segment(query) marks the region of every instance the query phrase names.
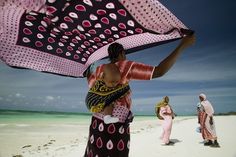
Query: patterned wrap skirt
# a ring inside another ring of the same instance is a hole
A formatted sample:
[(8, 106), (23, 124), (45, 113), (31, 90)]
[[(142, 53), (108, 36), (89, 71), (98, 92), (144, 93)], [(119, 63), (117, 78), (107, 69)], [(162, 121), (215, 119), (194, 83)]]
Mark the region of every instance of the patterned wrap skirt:
[(128, 157), (129, 153), (130, 141), (130, 129), (129, 125), (131, 121), (132, 123), (133, 117), (132, 112), (128, 111), (130, 110), (125, 107), (116, 105), (113, 111), (113, 116), (115, 116), (119, 118), (119, 122), (117, 123), (105, 124), (103, 121), (103, 117), (104, 115), (100, 113), (94, 113), (92, 117), (91, 123), (89, 131), (89, 136), (86, 149), (85, 152), (84, 157)]
[(210, 118), (207, 113), (203, 112), (201, 114), (201, 130), (202, 136), (205, 141), (205, 139), (208, 140), (213, 140), (217, 139), (217, 137), (216, 132), (214, 118), (213, 120), (213, 124), (212, 126), (209, 122)]

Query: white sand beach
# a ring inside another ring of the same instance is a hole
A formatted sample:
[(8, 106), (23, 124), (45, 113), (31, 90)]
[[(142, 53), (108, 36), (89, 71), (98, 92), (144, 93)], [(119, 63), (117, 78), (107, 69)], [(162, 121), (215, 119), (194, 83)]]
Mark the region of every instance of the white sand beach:
[[(178, 157), (189, 157), (187, 156), (196, 157), (236, 157), (235, 143), (236, 139), (235, 132), (236, 134), (236, 116), (215, 116), (216, 129), (218, 136), (218, 140), (220, 144), (221, 148), (213, 148), (203, 145), (201, 135), (195, 131), (197, 124), (197, 118), (193, 116), (194, 117), (176, 117), (174, 121), (171, 137), (172, 140), (176, 142), (174, 146), (162, 146), (159, 137), (162, 130), (159, 120), (154, 117), (141, 118), (137, 117), (131, 125), (131, 136), (130, 157), (155, 157), (159, 156)], [(23, 122), (6, 122), (0, 121), (0, 157), (78, 157), (82, 157), (84, 152), (87, 140), (89, 123), (91, 119), (86, 119), (81, 122), (79, 118), (77, 122), (73, 121), (73, 122), (66, 121), (62, 122), (58, 121), (53, 123), (49, 121), (37, 123), (35, 121)]]

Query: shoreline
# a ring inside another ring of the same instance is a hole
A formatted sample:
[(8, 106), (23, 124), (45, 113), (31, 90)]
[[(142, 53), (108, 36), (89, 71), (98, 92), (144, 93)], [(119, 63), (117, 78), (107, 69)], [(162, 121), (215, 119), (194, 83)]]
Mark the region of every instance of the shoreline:
[[(0, 109), (0, 115), (7, 115), (11, 114), (16, 115), (31, 115), (32, 113), (37, 114), (54, 115), (74, 116), (89, 116), (93, 115), (89, 112), (70, 112), (54, 111), (42, 111), (26, 110), (16, 110), (4, 109)], [(227, 116), (236, 115), (236, 112), (232, 111), (228, 111), (230, 112), (216, 113), (213, 115), (217, 116)], [(156, 117), (156, 115), (154, 114), (135, 114), (135, 117)], [(196, 114), (178, 114), (177, 117), (181, 117), (186, 116), (186, 117), (191, 116), (196, 116)]]

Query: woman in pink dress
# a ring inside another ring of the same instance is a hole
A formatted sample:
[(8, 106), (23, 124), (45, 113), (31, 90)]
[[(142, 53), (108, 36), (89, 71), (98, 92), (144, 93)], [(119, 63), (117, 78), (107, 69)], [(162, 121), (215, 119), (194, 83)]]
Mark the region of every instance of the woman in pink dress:
[(174, 118), (175, 115), (170, 105), (169, 104), (169, 97), (167, 96), (165, 96), (161, 102), (157, 104), (156, 108), (156, 112), (157, 116), (161, 121), (162, 127), (163, 129), (161, 137), (160, 137), (164, 145), (172, 145), (175, 143), (172, 141), (170, 141), (170, 137), (172, 128), (172, 122)]
[[(96, 156), (99, 157), (128, 157), (129, 153), (130, 139), (130, 129), (129, 124), (132, 120), (133, 116), (131, 110), (131, 91), (114, 101), (113, 116), (118, 117), (120, 121), (117, 123), (105, 124), (103, 120), (104, 115), (102, 112), (98, 113), (93, 113), (89, 133), (88, 143), (86, 148), (84, 157)], [(151, 80), (151, 79), (163, 76), (172, 66), (175, 62), (177, 58), (181, 53), (183, 49), (193, 44), (195, 40), (195, 36), (186, 36), (174, 51), (165, 59), (157, 66), (152, 66), (132, 61), (126, 60), (125, 51), (122, 45), (114, 43), (109, 46), (108, 51), (110, 62), (116, 64), (120, 71), (121, 77), (120, 84), (128, 84), (132, 80)], [(103, 71), (104, 65), (100, 65), (92, 75), (88, 71), (88, 75), (87, 75), (89, 87), (91, 88), (97, 80), (101, 78)]]

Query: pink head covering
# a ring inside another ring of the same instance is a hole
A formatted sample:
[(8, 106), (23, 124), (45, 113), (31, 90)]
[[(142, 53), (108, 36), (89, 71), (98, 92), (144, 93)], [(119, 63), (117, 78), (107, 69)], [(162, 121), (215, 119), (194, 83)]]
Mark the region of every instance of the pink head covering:
[(199, 96), (203, 98), (203, 100), (206, 100), (206, 95), (203, 93), (202, 92)]

